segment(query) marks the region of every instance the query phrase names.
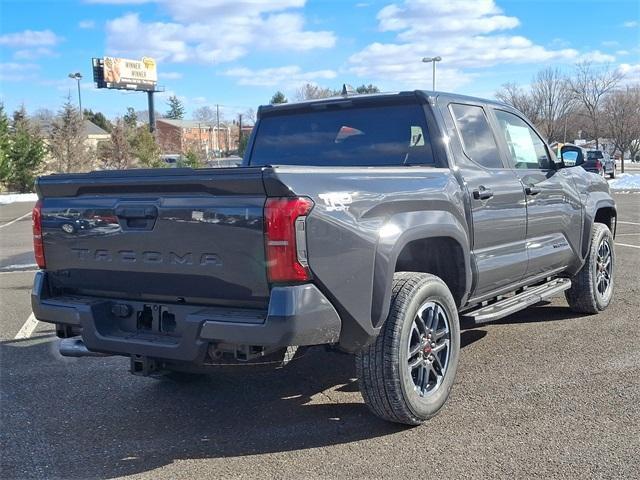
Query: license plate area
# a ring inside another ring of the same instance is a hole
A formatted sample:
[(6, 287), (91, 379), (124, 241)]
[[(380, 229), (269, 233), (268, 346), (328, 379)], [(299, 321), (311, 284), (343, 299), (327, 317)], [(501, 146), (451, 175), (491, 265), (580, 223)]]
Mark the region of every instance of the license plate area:
[(175, 334), (177, 325), (175, 313), (171, 311), (168, 307), (162, 305), (152, 304), (144, 304), (140, 310), (136, 311), (136, 329), (141, 332)]

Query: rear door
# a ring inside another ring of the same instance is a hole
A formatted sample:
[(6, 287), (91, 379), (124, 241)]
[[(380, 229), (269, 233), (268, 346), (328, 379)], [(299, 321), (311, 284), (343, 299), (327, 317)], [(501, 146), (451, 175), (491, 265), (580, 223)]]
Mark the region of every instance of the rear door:
[(264, 307), (269, 294), (266, 275), (263, 227), (263, 209), (266, 195), (261, 169), (239, 168), (238, 169), (129, 171), (98, 172), (90, 174), (49, 176), (39, 180), (38, 189), (43, 200), (42, 209), (43, 238), (47, 270), (52, 287), (63, 293), (169, 302)]
[(582, 228), (582, 211), (580, 198), (568, 169), (556, 170), (550, 152), (545, 143), (534, 129), (520, 116), (506, 110), (494, 109), (500, 141), (507, 154), (510, 166), (521, 181), (526, 195), (527, 225), (526, 241), (529, 260), (525, 277), (533, 277), (548, 274), (565, 268), (575, 257), (575, 252), (579, 252)]
[(445, 120), (449, 127), (449, 131), (456, 131), (460, 149), (455, 158), (467, 188), (473, 225), (472, 254), (477, 276), (473, 297), (478, 298), (517, 282), (523, 277), (527, 264), (527, 258), (525, 242), (526, 228), (526, 210), (522, 185), (512, 170), (505, 165), (483, 105), (470, 103), (450, 103), (443, 108)]

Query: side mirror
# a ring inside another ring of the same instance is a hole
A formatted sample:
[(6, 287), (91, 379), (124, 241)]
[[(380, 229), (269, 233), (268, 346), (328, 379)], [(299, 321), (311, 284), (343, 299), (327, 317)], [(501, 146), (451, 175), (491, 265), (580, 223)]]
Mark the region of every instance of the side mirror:
[(582, 151), (579, 147), (571, 146), (563, 146), (561, 149), (561, 159), (565, 167), (571, 167), (581, 165), (584, 161), (584, 157)]

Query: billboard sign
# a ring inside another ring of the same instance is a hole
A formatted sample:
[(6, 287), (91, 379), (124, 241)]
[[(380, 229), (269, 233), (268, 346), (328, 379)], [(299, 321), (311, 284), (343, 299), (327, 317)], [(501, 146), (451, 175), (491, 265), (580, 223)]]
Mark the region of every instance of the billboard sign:
[(103, 88), (133, 90), (154, 91), (157, 84), (157, 68), (155, 60), (148, 57), (144, 57), (140, 60), (136, 60), (113, 57), (105, 57), (101, 59), (97, 58), (93, 59), (94, 80), (99, 88)]

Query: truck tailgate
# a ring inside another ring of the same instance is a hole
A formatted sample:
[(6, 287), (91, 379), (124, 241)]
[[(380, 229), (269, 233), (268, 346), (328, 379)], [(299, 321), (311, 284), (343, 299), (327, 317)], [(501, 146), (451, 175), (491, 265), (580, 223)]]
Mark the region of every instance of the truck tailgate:
[(260, 308), (266, 305), (269, 293), (266, 274), (263, 228), (263, 210), (266, 194), (262, 168), (193, 169), (94, 172), (77, 175), (57, 175), (40, 178), (37, 189), (41, 202), (44, 250), (51, 288), (64, 293), (162, 301), (242, 306)]

